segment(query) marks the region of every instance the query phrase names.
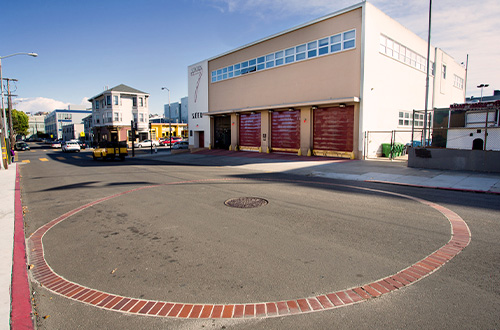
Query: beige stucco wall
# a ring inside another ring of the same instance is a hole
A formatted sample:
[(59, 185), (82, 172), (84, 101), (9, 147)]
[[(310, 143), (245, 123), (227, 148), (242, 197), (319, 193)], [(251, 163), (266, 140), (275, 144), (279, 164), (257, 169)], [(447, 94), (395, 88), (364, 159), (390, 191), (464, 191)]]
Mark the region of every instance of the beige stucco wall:
[(352, 29), (356, 29), (356, 48), (338, 53), (319, 57), (248, 74), (234, 78), (209, 84), (209, 112), (216, 111), (238, 109), (260, 106), (273, 106), (281, 104), (290, 104), (310, 101), (352, 97), (359, 97), (360, 89), (361, 28), (362, 14), (361, 7), (351, 11), (311, 25), (301, 28), (209, 61), (209, 72), (247, 60), (346, 31)]

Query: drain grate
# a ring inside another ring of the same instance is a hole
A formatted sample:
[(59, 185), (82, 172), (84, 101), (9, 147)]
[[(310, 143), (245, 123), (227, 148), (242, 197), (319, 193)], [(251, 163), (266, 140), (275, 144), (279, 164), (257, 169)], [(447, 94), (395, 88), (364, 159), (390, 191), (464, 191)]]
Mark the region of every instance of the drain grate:
[(234, 198), (226, 200), (224, 203), (227, 206), (238, 208), (254, 208), (266, 205), (269, 202), (265, 199), (256, 197), (241, 197), (239, 198)]

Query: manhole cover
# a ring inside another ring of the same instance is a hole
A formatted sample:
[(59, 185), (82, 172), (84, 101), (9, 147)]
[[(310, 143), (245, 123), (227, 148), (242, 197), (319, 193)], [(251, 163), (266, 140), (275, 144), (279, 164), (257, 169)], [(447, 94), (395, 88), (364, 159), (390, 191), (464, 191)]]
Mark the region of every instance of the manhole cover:
[(268, 204), (268, 201), (262, 198), (254, 197), (242, 197), (238, 198), (234, 198), (226, 200), (224, 203), (227, 206), (238, 208), (254, 208), (262, 206)]

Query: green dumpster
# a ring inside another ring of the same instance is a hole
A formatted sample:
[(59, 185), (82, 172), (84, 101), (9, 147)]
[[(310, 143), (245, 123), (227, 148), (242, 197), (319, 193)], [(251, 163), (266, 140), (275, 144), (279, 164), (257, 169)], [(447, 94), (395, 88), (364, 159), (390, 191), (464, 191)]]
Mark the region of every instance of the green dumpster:
[(382, 152), (384, 157), (391, 157), (391, 144), (389, 143), (382, 143)]

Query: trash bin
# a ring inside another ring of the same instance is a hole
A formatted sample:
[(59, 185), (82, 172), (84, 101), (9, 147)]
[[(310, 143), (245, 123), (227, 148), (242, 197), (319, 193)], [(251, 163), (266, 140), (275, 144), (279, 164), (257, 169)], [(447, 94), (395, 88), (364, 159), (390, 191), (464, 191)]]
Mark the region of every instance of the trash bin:
[(395, 143), (394, 146), (394, 150), (393, 157), (399, 157), (403, 155), (404, 149), (404, 144), (400, 143)]
[(384, 157), (391, 157), (391, 144), (389, 143), (382, 143), (382, 152)]

